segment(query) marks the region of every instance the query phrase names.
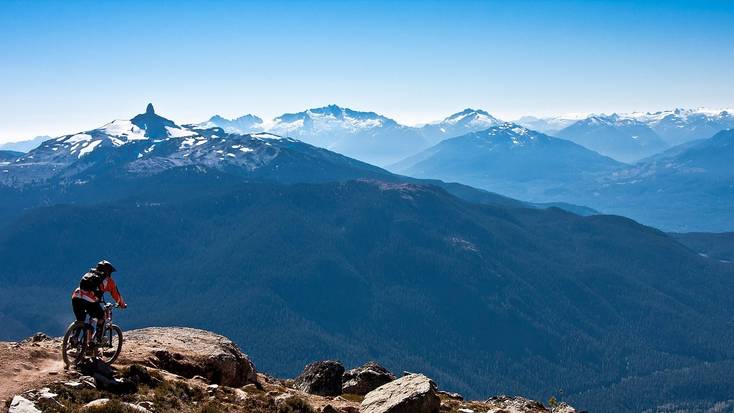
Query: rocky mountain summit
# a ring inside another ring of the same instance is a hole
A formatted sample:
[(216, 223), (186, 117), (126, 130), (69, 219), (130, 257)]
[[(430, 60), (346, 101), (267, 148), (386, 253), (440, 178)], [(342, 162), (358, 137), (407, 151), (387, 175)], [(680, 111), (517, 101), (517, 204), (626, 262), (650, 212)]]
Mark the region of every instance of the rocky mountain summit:
[(295, 380), (275, 378), (257, 371), (252, 361), (228, 338), (206, 331), (189, 328), (147, 328), (127, 332), (122, 355), (113, 367), (94, 361), (83, 361), (76, 369), (65, 370), (59, 356), (60, 339), (54, 339), (40, 333), (21, 342), (2, 342), (0, 348), (0, 405), (10, 413), (71, 412), (122, 412), (127, 413), (180, 412), (369, 413), (501, 413), (574, 413), (575, 409), (563, 403), (552, 402), (552, 407), (520, 397), (496, 396), (483, 401), (465, 401), (461, 395), (440, 390), (437, 384), (423, 374), (405, 372), (399, 379), (374, 361), (346, 372), (341, 363), (331, 360), (310, 363)]
[(102, 178), (140, 176), (151, 176), (180, 167), (198, 167), (245, 176), (255, 179), (276, 175), (280, 180), (295, 176), (326, 174), (332, 179), (348, 170), (360, 170), (359, 174), (350, 178), (383, 174), (383, 170), (292, 139), (267, 133), (231, 134), (218, 127), (203, 129), (191, 126), (181, 126), (155, 113), (153, 106), (149, 104), (144, 112), (128, 120), (115, 120), (99, 128), (47, 140), (35, 149), (0, 165), (0, 186), (20, 188), (31, 185), (58, 184), (75, 187), (81, 186)]

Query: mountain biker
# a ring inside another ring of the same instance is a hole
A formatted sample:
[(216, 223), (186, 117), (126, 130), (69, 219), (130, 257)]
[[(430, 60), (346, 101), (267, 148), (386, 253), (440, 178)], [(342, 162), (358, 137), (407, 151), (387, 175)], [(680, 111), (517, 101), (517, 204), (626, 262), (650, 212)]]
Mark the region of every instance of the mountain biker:
[(72, 293), (72, 308), (77, 321), (84, 322), (87, 314), (96, 321), (95, 341), (101, 341), (101, 337), (104, 323), (104, 311), (100, 303), (105, 292), (109, 292), (117, 304), (123, 309), (127, 307), (125, 302), (118, 290), (115, 282), (112, 278), (112, 272), (117, 271), (109, 261), (102, 260), (93, 268), (82, 276), (79, 287)]

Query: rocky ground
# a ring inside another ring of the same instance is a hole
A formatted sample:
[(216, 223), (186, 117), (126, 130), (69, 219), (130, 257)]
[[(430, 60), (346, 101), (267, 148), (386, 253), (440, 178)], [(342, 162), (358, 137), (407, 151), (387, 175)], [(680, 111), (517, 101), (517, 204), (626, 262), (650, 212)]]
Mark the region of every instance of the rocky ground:
[(162, 413), (270, 412), (281, 413), (575, 413), (575, 409), (563, 403), (548, 408), (539, 402), (519, 397), (497, 396), (484, 401), (465, 401), (460, 395), (441, 391), (431, 379), (421, 374), (405, 373), (398, 377), (378, 364), (371, 362), (347, 371), (338, 361), (317, 361), (305, 367), (303, 373), (294, 379), (277, 379), (257, 371), (248, 357), (229, 339), (206, 331), (186, 328), (148, 328), (126, 332), (122, 354), (113, 367), (89, 360), (80, 364), (76, 369), (64, 369), (60, 356), (60, 340), (40, 334), (18, 343), (0, 343), (0, 410), (15, 413), (59, 412)]

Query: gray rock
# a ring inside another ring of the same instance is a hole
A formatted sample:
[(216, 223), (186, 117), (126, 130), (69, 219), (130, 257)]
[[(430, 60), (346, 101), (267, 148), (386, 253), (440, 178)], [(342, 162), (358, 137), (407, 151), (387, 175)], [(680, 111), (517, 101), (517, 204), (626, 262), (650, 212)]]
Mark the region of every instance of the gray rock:
[(396, 379), (396, 377), (388, 370), (375, 362), (369, 362), (361, 366), (350, 370), (344, 373), (342, 389), (342, 393), (364, 395), (377, 388)]
[(561, 402), (556, 406), (552, 409), (552, 413), (575, 413), (578, 411), (573, 407), (564, 402)]
[(110, 366), (98, 359), (85, 359), (77, 365), (79, 371), (94, 378), (96, 388), (109, 391), (116, 394), (131, 394), (137, 392), (137, 384), (125, 378), (115, 378), (114, 371)]
[(41, 413), (41, 410), (38, 409), (33, 402), (23, 397), (18, 395), (13, 398), (7, 413)]
[[(81, 412), (91, 408), (98, 409), (104, 409), (111, 400), (103, 397), (102, 399), (98, 399), (88, 403), (81, 408)], [(140, 413), (151, 413), (151, 411), (142, 406), (129, 403), (125, 402), (120, 402), (122, 405)]]
[(485, 403), (491, 406), (494, 410), (489, 411), (511, 411), (521, 413), (545, 413), (549, 412), (542, 403), (522, 397), (518, 396), (513, 397), (504, 395), (490, 397)]
[(462, 401), (464, 400), (464, 398), (461, 394), (452, 392), (443, 391), (439, 390), (438, 394), (446, 397), (452, 399)]
[(255, 366), (250, 360), (232, 341), (227, 338), (207, 331), (189, 328), (147, 328), (126, 332), (126, 344), (120, 357), (121, 362), (147, 364), (190, 379), (197, 375), (204, 377), (211, 383), (235, 387), (240, 387), (250, 383), (258, 384)]
[(302, 373), (296, 379), (294, 383), (295, 388), (310, 394), (325, 396), (336, 396), (342, 394), (342, 386), (344, 371), (342, 364), (337, 361), (328, 360), (326, 361), (318, 361), (307, 365)]
[(440, 400), (436, 392), (436, 385), (426, 376), (419, 374), (410, 374), (379, 387), (366, 395), (360, 407), (360, 413), (438, 413), (440, 408)]
[(42, 332), (37, 332), (32, 336), (28, 338), (28, 341), (33, 342), (41, 342), (45, 341), (50, 340), (49, 336), (46, 334)]

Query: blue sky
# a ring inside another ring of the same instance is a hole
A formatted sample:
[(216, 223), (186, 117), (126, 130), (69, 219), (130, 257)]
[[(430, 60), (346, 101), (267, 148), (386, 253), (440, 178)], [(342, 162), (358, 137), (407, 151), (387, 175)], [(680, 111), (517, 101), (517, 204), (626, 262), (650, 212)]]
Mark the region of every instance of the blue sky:
[(115, 118), (130, 118), (152, 101), (159, 112), (181, 123), (201, 121), (216, 113), (230, 117), (250, 113), (269, 118), (279, 114), (333, 103), (358, 109), (376, 111), (406, 123), (429, 122), (467, 107), (479, 107), (508, 120), (526, 114), (655, 110), (677, 107), (734, 107), (734, 2), (519, 1), (385, 2), (228, 2), (139, 2), (1, 1), (0, 9), (0, 142), (45, 134), (57, 135), (93, 128)]

